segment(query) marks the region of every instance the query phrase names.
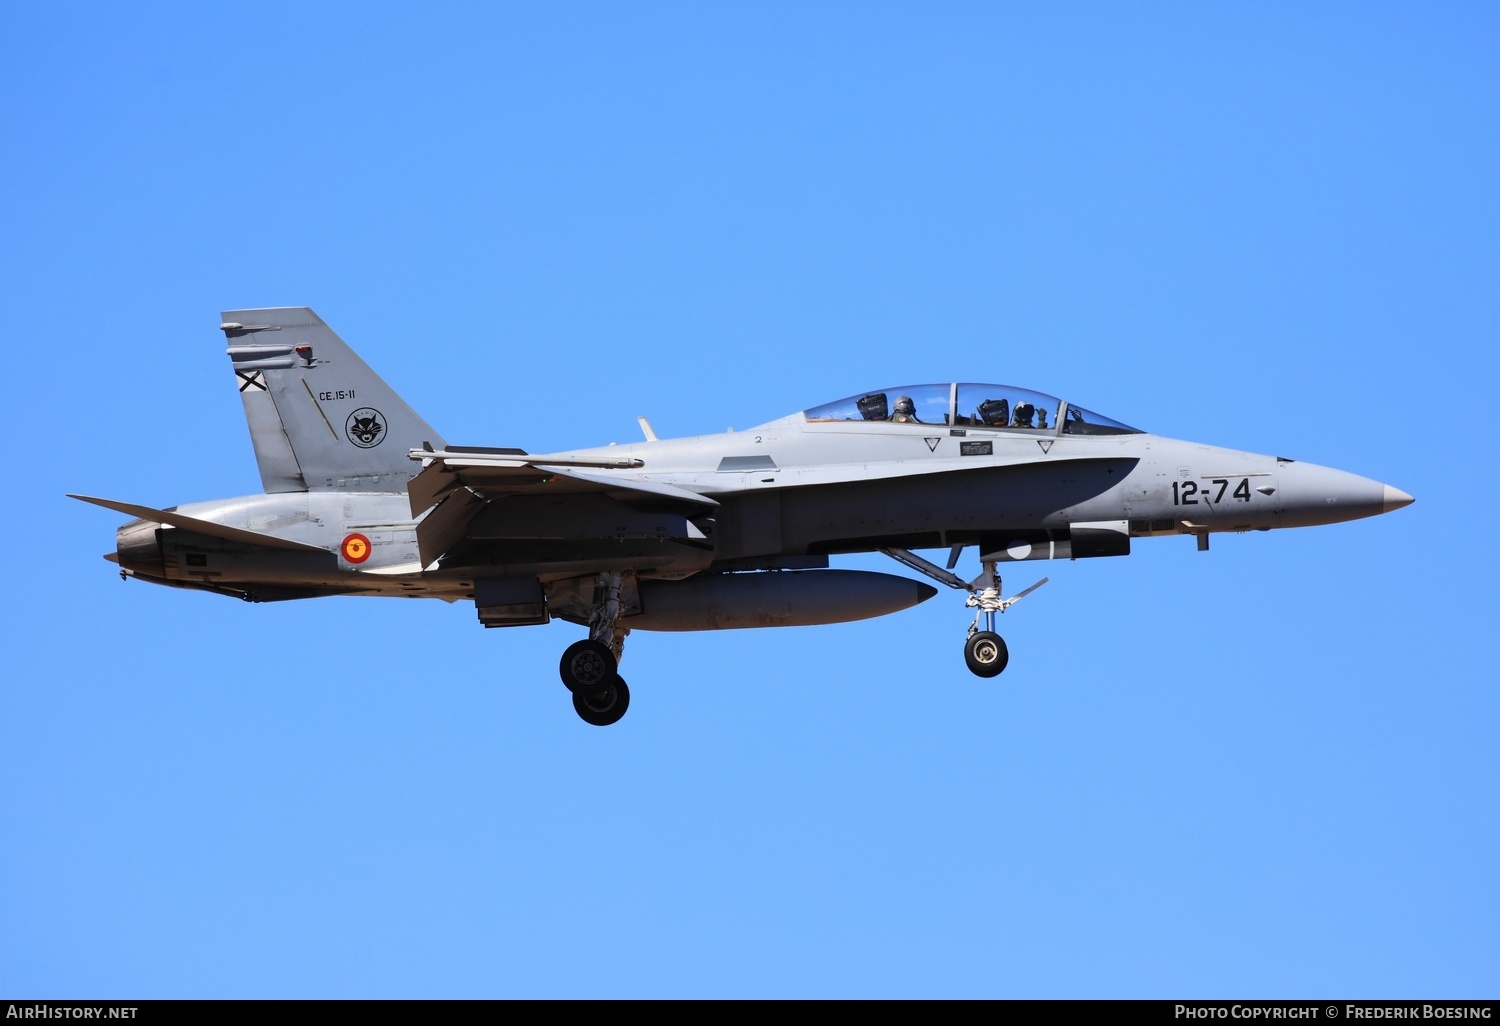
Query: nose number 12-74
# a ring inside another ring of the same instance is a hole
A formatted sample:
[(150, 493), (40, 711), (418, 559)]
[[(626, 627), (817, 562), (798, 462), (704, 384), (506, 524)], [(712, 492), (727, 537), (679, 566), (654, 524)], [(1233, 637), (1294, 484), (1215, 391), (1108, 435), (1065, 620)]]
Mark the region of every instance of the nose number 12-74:
[[(1201, 491), (1197, 481), (1172, 482), (1173, 498), (1173, 505), (1199, 505), (1199, 494), (1204, 502), (1212, 506), (1220, 502), (1228, 489), (1230, 479), (1218, 478), (1212, 480)], [(1241, 478), (1230, 497), (1248, 503), (1251, 499), (1248, 478)], [(1217, 485), (1217, 492), (1210, 497), (1214, 490)]]

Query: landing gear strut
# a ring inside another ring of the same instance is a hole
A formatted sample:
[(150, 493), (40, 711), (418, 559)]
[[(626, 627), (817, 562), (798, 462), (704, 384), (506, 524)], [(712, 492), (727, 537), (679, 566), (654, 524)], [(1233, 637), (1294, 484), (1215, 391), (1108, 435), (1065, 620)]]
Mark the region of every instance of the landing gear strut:
[(1010, 606), (1048, 582), (1049, 578), (1044, 578), (1009, 599), (1001, 598), (1001, 580), (996, 571), (996, 561), (982, 561), (982, 573), (972, 581), (965, 581), (951, 572), (960, 551), (956, 546), (946, 570), (904, 549), (884, 548), (880, 551), (909, 567), (955, 589), (967, 591), (966, 606), (977, 609), (964, 648), (965, 661), (972, 674), (987, 678), (999, 675), (1008, 665), (1008, 649), (1003, 639), (995, 631), (995, 614), (1005, 612)]
[(624, 716), (629, 704), (629, 688), (617, 672), (625, 638), (629, 632), (616, 627), (620, 611), (620, 591), (623, 575), (619, 572), (599, 573), (595, 583), (595, 607), (590, 623), (590, 637), (568, 646), (561, 659), (559, 669), (561, 680), (572, 694), (575, 711), (587, 723), (600, 726), (611, 725)]

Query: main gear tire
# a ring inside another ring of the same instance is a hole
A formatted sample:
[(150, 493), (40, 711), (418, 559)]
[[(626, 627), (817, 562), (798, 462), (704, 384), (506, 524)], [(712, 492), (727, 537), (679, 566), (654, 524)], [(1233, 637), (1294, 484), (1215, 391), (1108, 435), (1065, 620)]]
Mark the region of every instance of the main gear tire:
[(616, 674), (617, 665), (615, 657), (609, 646), (593, 639), (586, 639), (574, 643), (565, 650), (560, 660), (559, 671), (561, 679), (570, 692), (577, 693), (581, 690), (591, 690), (607, 685)]
[(966, 664), (971, 672), (978, 676), (987, 678), (997, 676), (1005, 669), (1008, 662), (1008, 650), (1004, 641), (997, 633), (990, 631), (979, 631), (971, 636), (966, 642), (964, 650)]
[(576, 713), (587, 723), (598, 726), (607, 726), (618, 722), (628, 709), (630, 698), (629, 689), (622, 677), (615, 675), (610, 683), (600, 687), (575, 691), (572, 699)]

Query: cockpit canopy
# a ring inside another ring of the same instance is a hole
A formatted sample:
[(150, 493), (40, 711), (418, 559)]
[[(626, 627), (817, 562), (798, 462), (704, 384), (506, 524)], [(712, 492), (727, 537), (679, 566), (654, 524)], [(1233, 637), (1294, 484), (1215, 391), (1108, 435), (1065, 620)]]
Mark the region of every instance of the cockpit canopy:
[(1061, 434), (1088, 435), (1140, 434), (1139, 430), (1051, 396), (1007, 385), (975, 383), (906, 385), (863, 393), (807, 410), (804, 415), (809, 422), (850, 421), (879, 421), (888, 423), (1020, 430), (1044, 434)]

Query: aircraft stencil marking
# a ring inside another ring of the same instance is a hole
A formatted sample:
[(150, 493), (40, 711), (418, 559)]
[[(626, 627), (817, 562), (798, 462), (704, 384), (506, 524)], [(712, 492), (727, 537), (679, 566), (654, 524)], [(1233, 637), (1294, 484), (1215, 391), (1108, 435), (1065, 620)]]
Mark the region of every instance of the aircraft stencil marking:
[[(957, 593), (974, 613), (964, 644), (964, 663), (980, 678), (1001, 674), (1010, 656), (994, 620), (1045, 582), (1003, 598), (1000, 564), (1128, 555), (1134, 538), (1190, 536), (1205, 551), (1211, 534), (1331, 524), (1390, 512), (1414, 501), (1400, 489), (1339, 470), (1152, 435), (1048, 394), (996, 383), (941, 382), (865, 391), (737, 432), (662, 439), (640, 418), (645, 441), (546, 454), (510, 447), (452, 447), (309, 308), (227, 310), (221, 317), (263, 486), (261, 494), (159, 508), (84, 495), (73, 497), (135, 518), (118, 528), (112, 560), (124, 578), (266, 602), (334, 595), (421, 597), (470, 602), (486, 629), (567, 621), (587, 633), (563, 652), (558, 670), (578, 716), (594, 726), (616, 723), (630, 705), (630, 690), (618, 670), (631, 631), (692, 631), (838, 623), (894, 613), (936, 596), (938, 587), (896, 574), (831, 568), (831, 556), (877, 552)], [(969, 548), (978, 554), (979, 575), (968, 579), (953, 572)], [(912, 550), (947, 549), (946, 569)], [(935, 455), (943, 429), (960, 447)], [(913, 458), (912, 438), (924, 439), (930, 458)]]

